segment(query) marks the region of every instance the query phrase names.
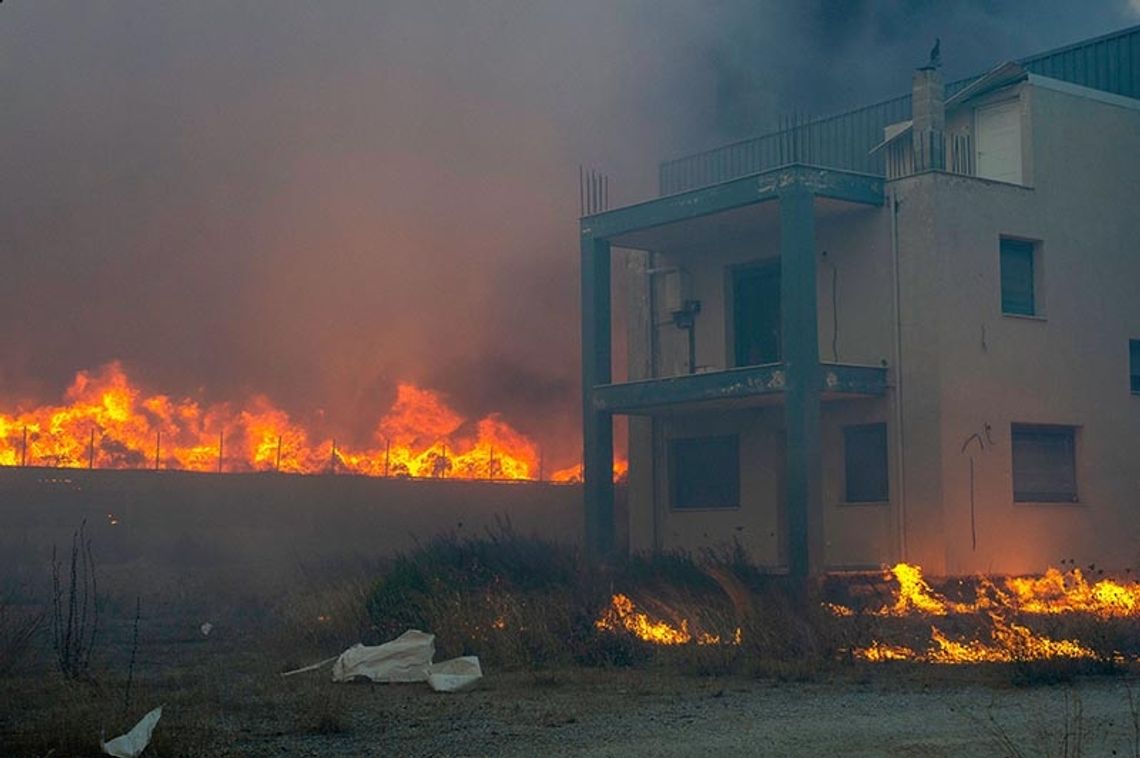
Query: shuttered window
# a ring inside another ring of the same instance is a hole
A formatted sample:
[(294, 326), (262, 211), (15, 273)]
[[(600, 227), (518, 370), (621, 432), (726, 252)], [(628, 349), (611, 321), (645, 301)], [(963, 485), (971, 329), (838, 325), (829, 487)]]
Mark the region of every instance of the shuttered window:
[(851, 503), (874, 502), (886, 502), (889, 497), (886, 423), (877, 423), (846, 427), (844, 433), (845, 475), (845, 500)]
[(1021, 104), (1017, 99), (1007, 102), (976, 109), (976, 136), (977, 156), (976, 167), (978, 177), (1019, 184), (1023, 182), (1021, 160)]
[(1011, 430), (1014, 501), (1019, 502), (1076, 502), (1078, 498), (1075, 461), (1075, 428), (1065, 426), (1014, 425)]
[(1130, 363), (1130, 381), (1131, 393), (1140, 394), (1140, 339), (1134, 339), (1129, 341)]
[(1028, 241), (1002, 238), (1000, 242), (1000, 256), (1002, 312), (1006, 314), (1023, 315), (1035, 315), (1034, 270), (1034, 244)]
[(670, 443), (670, 469), (672, 504), (675, 509), (730, 508), (739, 507), (740, 475), (739, 442), (737, 434), (724, 436), (674, 439)]

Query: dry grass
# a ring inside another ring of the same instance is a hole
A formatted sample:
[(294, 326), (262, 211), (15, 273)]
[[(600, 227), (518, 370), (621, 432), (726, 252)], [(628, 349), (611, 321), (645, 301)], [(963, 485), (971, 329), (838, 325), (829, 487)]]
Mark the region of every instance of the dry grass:
[(992, 703), (986, 710), (984, 716), (972, 715), (973, 721), (984, 731), (989, 734), (996, 749), (1007, 758), (1080, 758), (1086, 755), (1130, 755), (1134, 758), (1140, 758), (1140, 706), (1134, 697), (1132, 682), (1124, 681), (1123, 686), (1132, 722), (1125, 725), (1131, 752), (1123, 753), (1118, 748), (1109, 750), (1104, 743), (1105, 732), (1118, 725), (1086, 712), (1080, 693), (1070, 686), (1059, 688), (1052, 707), (1046, 710), (1018, 714), (1016, 725), (998, 715)]
[[(98, 755), (98, 737), (121, 734), (152, 706), (165, 706), (149, 756), (259, 755), (280, 752), (353, 755), (382, 744), (396, 754), (430, 736), (443, 753), (470, 738), (467, 733), (440, 734), (439, 724), (463, 724), (490, 748), (512, 738), (510, 728), (576, 730), (639, 703), (667, 704), (699, 692), (719, 705), (751, 687), (803, 687), (855, 692), (876, 681), (893, 689), (988, 685), (1012, 692), (995, 668), (951, 671), (913, 664), (882, 667), (846, 663), (839, 651), (858, 635), (879, 633), (870, 619), (837, 619), (821, 609), (822, 589), (763, 574), (732, 555), (639, 557), (604, 568), (587, 567), (572, 550), (502, 533), (484, 541), (448, 539), (427, 544), (398, 560), (301, 566), (285, 592), (258, 601), (235, 589), (211, 594), (207, 575), (164, 588), (157, 576), (142, 576), (136, 586), (121, 582), (107, 600), (101, 646), (89, 682), (68, 681), (55, 670), (49, 634), (43, 626), (31, 638), (17, 668), (0, 674), (0, 702), (13, 704), (0, 715), (0, 755)], [(481, 656), (488, 676), (479, 691), (456, 697), (437, 695), (420, 686), (395, 687), (331, 683), (327, 670), (282, 679), (278, 672), (334, 655), (356, 641), (379, 642), (407, 623), (437, 633), (439, 657), (471, 652)], [(598, 631), (593, 622), (614, 592), (627, 592), (649, 611), (674, 623), (687, 618), (693, 631), (727, 634), (741, 626), (743, 645), (653, 646), (626, 634)], [(123, 713), (134, 632), (135, 604), (131, 589), (143, 595), (129, 713)], [(196, 625), (207, 616), (218, 625), (209, 637), (202, 636)], [(145, 598), (184, 597), (187, 609)], [(242, 608), (219, 607), (218, 596)], [(1024, 730), (1010, 729), (1015, 739), (1024, 739)]]
[[(843, 625), (821, 607), (818, 586), (766, 574), (749, 564), (738, 551), (698, 556), (676, 553), (637, 556), (602, 567), (589, 564), (571, 547), (519, 536), (505, 526), (481, 539), (440, 537), (394, 559), (380, 574), (368, 603), (374, 630), (387, 639), (410, 627), (433, 631), (441, 656), (475, 654), (496, 669), (531, 670), (568, 665), (627, 666), (653, 662), (704, 675), (746, 672), (799, 679), (810, 677), (834, 660), (844, 638)], [(616, 592), (632, 596), (639, 610), (678, 629), (683, 625), (693, 636), (716, 635), (720, 644), (654, 645), (623, 630), (600, 630), (595, 623)]]
[(42, 627), (47, 614), (43, 608), (33, 604), (19, 602), (15, 590), (6, 590), (0, 597), (0, 675), (5, 675), (19, 666), (24, 660), (34, 638)]

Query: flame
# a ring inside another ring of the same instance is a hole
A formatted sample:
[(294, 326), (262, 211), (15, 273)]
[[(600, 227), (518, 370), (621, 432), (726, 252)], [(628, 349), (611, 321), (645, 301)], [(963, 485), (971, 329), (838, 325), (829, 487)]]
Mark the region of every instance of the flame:
[(1078, 612), (1089, 613), (1102, 618), (1140, 616), (1140, 581), (1123, 584), (1108, 578), (1100, 580), (1091, 586), (1077, 567), (1066, 572), (1050, 567), (1041, 578), (1025, 577), (1010, 578), (1005, 581), (1005, 588), (1010, 594), (1013, 602), (1019, 610), (1026, 613), (1047, 614)]
[[(721, 645), (721, 635), (699, 632), (695, 637), (690, 633), (687, 619), (682, 619), (679, 626), (674, 626), (665, 621), (655, 620), (645, 613), (637, 610), (632, 600), (626, 595), (618, 593), (612, 596), (610, 605), (606, 608), (595, 622), (595, 626), (598, 630), (611, 632), (624, 630), (647, 642), (667, 646), (688, 644), (695, 641), (697, 645)], [(742, 638), (742, 630), (738, 627), (734, 632), (731, 643), (726, 644), (740, 645)]]
[(1096, 653), (1076, 641), (1067, 639), (1057, 640), (1036, 634), (1027, 628), (1007, 620), (997, 614), (990, 614), (992, 625), (990, 645), (978, 640), (957, 641), (949, 639), (936, 627), (931, 627), (931, 636), (937, 647), (929, 652), (928, 659), (935, 663), (950, 663), (1003, 662), (1038, 660), (1053, 658), (1094, 658)]
[(918, 658), (918, 654), (912, 649), (906, 646), (890, 644), (875, 640), (869, 647), (856, 649), (854, 653), (857, 658), (873, 662), (879, 662), (897, 660), (914, 660)]
[[(1050, 567), (1042, 577), (1007, 577), (1000, 580), (982, 576), (978, 578), (980, 592), (972, 603), (952, 601), (934, 592), (924, 578), (920, 567), (900, 562), (888, 570), (885, 578), (894, 578), (898, 584), (893, 603), (870, 613), (882, 616), (904, 616), (916, 613), (933, 615), (966, 614), (985, 612), (994, 608), (1029, 614), (1087, 613), (1102, 618), (1140, 616), (1140, 581), (1122, 583), (1108, 577), (1090, 585), (1078, 568), (1066, 572)], [(854, 611), (843, 606), (828, 604), (834, 615), (851, 615)]]
[[(976, 614), (989, 626), (989, 639), (952, 639), (936, 626), (931, 626), (930, 645), (925, 651), (875, 640), (869, 646), (852, 650), (854, 657), (867, 661), (910, 660), (944, 664), (1023, 661), (1062, 658), (1078, 659), (1095, 657), (1095, 653), (1077, 640), (1055, 639), (1037, 634), (1011, 619), (1017, 614), (1032, 615), (1082, 613), (1102, 619), (1140, 617), (1140, 582), (1122, 583), (1108, 578), (1090, 585), (1078, 568), (1065, 572), (1050, 567), (1042, 577), (1010, 577), (999, 580), (979, 576), (977, 597), (971, 602), (952, 601), (935, 592), (923, 578), (921, 567), (900, 563), (889, 570), (885, 576), (897, 582), (892, 603), (870, 611), (870, 615), (899, 617), (920, 615), (939, 616)], [(855, 612), (843, 605), (825, 604), (835, 616), (852, 616)]]
[(513, 480), (528, 480), (540, 477), (540, 452), (536, 444), (494, 413), (471, 423), (452, 409), (438, 393), (405, 382), (398, 385), (395, 403), (376, 425), (373, 445), (358, 449), (336, 444), (331, 440), (315, 441), (309, 432), (264, 396), (254, 396), (241, 408), (227, 403), (205, 406), (191, 399), (178, 399), (162, 394), (148, 394), (131, 381), (117, 361), (94, 371), (79, 371), (60, 405), (47, 405), (12, 413), (0, 412), (0, 465), (112, 468), (158, 468), (197, 471), (278, 471), (302, 474), (336, 472), (381, 476)]
[(923, 577), (921, 567), (904, 563), (900, 563), (889, 569), (889, 575), (897, 581), (899, 586), (896, 592), (895, 602), (891, 605), (875, 611), (876, 615), (904, 616), (915, 611), (935, 615), (946, 615), (950, 613), (966, 613), (972, 610), (970, 606), (949, 601), (936, 595)]
[[(561, 483), (580, 483), (584, 481), (584, 468), (582, 463), (554, 471), (550, 477), (550, 481)], [(613, 464), (613, 479), (615, 483), (625, 483), (628, 479), (628, 461), (623, 458), (615, 457)]]

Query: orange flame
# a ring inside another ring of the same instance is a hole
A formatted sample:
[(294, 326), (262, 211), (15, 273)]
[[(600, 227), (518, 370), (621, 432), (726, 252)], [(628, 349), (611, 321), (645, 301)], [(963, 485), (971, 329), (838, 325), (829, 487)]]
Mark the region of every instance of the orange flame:
[[(550, 481), (562, 483), (580, 483), (584, 481), (584, 468), (581, 463), (567, 468), (557, 470), (551, 474)], [(628, 478), (628, 461), (622, 458), (615, 458), (613, 462), (613, 479), (615, 483), (625, 483)]]
[(0, 465), (112, 468), (159, 468), (198, 471), (281, 471), (291, 473), (341, 472), (380, 476), (513, 480), (538, 479), (541, 456), (535, 443), (494, 414), (470, 423), (448, 406), (438, 393), (401, 382), (394, 405), (375, 427), (374, 446), (357, 449), (311, 438), (310, 433), (264, 396), (255, 396), (242, 408), (225, 404), (203, 406), (194, 400), (147, 393), (131, 382), (120, 364), (113, 362), (96, 371), (80, 371), (66, 393), (64, 402), (0, 415)]
[[(1096, 654), (1078, 641), (1066, 639), (1057, 640), (1037, 634), (1009, 619), (1017, 613), (1032, 615), (1072, 613), (1084, 613), (1101, 619), (1140, 617), (1140, 582), (1121, 583), (1111, 579), (1104, 579), (1090, 585), (1077, 568), (1065, 573), (1052, 567), (1041, 577), (1009, 577), (999, 581), (980, 576), (977, 597), (971, 602), (956, 602), (936, 593), (923, 578), (920, 567), (901, 563), (889, 569), (886, 576), (898, 582), (893, 602), (869, 613), (880, 616), (947, 615), (983, 614), (989, 621), (989, 640), (972, 639), (952, 640), (936, 626), (931, 626), (931, 644), (925, 652), (876, 640), (866, 647), (853, 650), (854, 657), (869, 661), (910, 660), (943, 664), (1039, 660), (1051, 658), (1093, 658)], [(855, 613), (845, 606), (826, 604), (835, 616), (851, 616)]]
[[(681, 620), (679, 626), (674, 626), (664, 621), (652, 619), (648, 614), (637, 610), (633, 602), (628, 596), (619, 593), (612, 596), (610, 604), (595, 622), (595, 626), (598, 630), (611, 632), (624, 630), (644, 641), (667, 646), (688, 644), (695, 641), (699, 645), (713, 645), (722, 644), (720, 635), (700, 632), (694, 637), (685, 618)], [(742, 638), (742, 630), (737, 627), (729, 644), (740, 645)]]
[(1054, 568), (1049, 568), (1043, 576), (1038, 578), (1028, 577), (1008, 578), (1004, 584), (1011, 597), (1011, 601), (1022, 613), (1051, 614), (1075, 612), (1089, 613), (1102, 618), (1140, 616), (1140, 581), (1121, 583), (1107, 578), (1090, 585), (1079, 569), (1075, 568), (1066, 573)]
[[(973, 602), (955, 602), (935, 593), (923, 578), (921, 567), (900, 562), (888, 570), (886, 576), (898, 582), (893, 603), (870, 613), (882, 616), (903, 616), (916, 613), (934, 615), (967, 614), (997, 609), (1030, 614), (1086, 613), (1102, 618), (1140, 616), (1140, 580), (1124, 583), (1107, 578), (1090, 585), (1078, 568), (1065, 572), (1050, 567), (1042, 577), (1005, 577), (999, 581), (986, 577), (979, 577), (979, 593)], [(842, 606), (830, 605), (831, 611), (837, 615), (851, 615), (853, 611)]]

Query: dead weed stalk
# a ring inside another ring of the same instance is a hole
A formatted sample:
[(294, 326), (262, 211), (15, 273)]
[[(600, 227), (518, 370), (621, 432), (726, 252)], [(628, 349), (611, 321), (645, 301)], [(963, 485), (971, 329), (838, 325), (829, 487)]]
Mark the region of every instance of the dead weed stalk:
[(94, 561), (90, 540), (85, 534), (86, 519), (73, 534), (66, 587), (62, 577), (62, 562), (58, 559), (55, 545), (52, 551), (52, 639), (59, 669), (65, 678), (73, 680), (89, 680), (91, 659), (95, 644), (98, 625), (98, 596)]

